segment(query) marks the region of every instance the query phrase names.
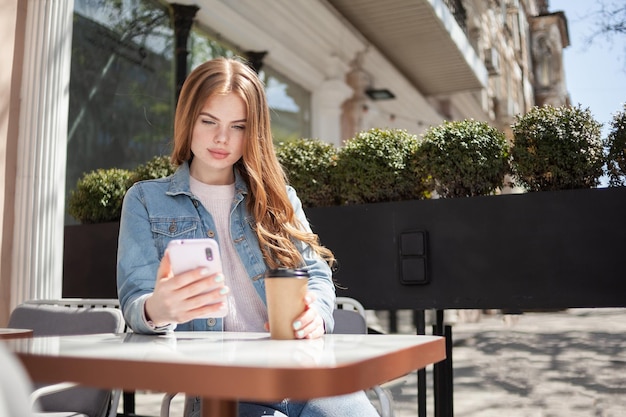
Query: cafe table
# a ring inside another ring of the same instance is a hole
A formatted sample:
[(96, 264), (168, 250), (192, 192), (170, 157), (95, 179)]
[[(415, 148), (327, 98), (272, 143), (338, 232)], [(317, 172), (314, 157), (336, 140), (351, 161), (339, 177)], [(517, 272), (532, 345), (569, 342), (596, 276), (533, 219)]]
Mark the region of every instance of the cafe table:
[(33, 337), (33, 329), (9, 328), (0, 328), (0, 340), (5, 339), (24, 338)]
[(176, 332), (169, 335), (107, 334), (72, 336), (39, 337), (3, 341), (20, 359), (33, 381), (50, 383), (68, 381), (101, 388), (122, 389), (127, 391), (144, 390), (173, 393), (182, 392), (202, 397), (203, 417), (236, 417), (238, 400), (259, 401), (272, 401), (288, 398), (299, 400), (340, 395), (370, 388), (445, 359), (445, 340), (440, 336), (367, 334), (359, 335), (329, 335), (313, 340), (271, 340), (268, 333), (200, 332)]

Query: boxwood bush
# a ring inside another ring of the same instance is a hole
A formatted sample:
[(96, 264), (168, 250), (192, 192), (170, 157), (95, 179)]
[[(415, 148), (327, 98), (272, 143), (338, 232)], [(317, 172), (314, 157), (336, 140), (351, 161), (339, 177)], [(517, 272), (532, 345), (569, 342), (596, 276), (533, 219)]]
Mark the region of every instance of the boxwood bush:
[(413, 171), (407, 168), (409, 161), (419, 145), (418, 137), (401, 129), (372, 129), (368, 131), (361, 132), (347, 142), (338, 152), (337, 164), (332, 179), (338, 194), (340, 204), (355, 204), (423, 198), (425, 189), (422, 184), (421, 177), (417, 177)]
[(608, 149), (607, 158), (607, 171), (610, 186), (617, 186), (626, 185), (626, 103), (621, 112), (614, 114), (610, 131), (608, 135), (606, 145)]
[(165, 177), (173, 173), (175, 169), (170, 163), (169, 156), (157, 156), (133, 170), (115, 168), (94, 170), (86, 173), (77, 183), (75, 188), (70, 194), (68, 202), (68, 213), (81, 223), (86, 224), (118, 221), (121, 216), (121, 209), (124, 196), (129, 187), (136, 181)]
[(468, 119), (460, 121), (445, 122), (441, 125), (432, 127), (424, 133), (422, 142), (412, 160), (412, 170), (417, 174), (425, 177), (429, 190), (434, 191), (442, 198), (484, 195), (493, 193), (496, 189), (504, 184), (505, 177), (510, 171), (509, 161), (510, 155), (510, 149), (503, 132), (483, 122)]
[(123, 169), (112, 168), (110, 169), (99, 169), (84, 174), (82, 178), (78, 180), (76, 187), (71, 193), (68, 203), (68, 213), (82, 223), (86, 224), (116, 221), (120, 219), (122, 202), (132, 175), (131, 171)]
[(570, 106), (555, 107), (547, 105), (533, 108), (524, 115), (518, 115), (513, 125), (514, 142), (512, 148), (512, 167), (518, 183), (530, 191), (573, 189), (580, 188), (589, 188), (597, 186), (602, 175), (605, 158), (603, 152), (603, 142), (601, 138), (601, 124), (594, 120), (589, 109)]
[(174, 173), (176, 169), (171, 163), (170, 156), (162, 155), (160, 156), (156, 156), (147, 162), (139, 166), (132, 171), (131, 184), (139, 181), (151, 179), (164, 178)]
[(335, 193), (331, 184), (332, 170), (336, 164), (337, 152), (333, 145), (314, 139), (300, 139), (292, 141), (279, 143), (276, 149), (278, 159), (285, 170), (290, 184), (295, 188), (302, 203), (306, 207), (330, 206), (336, 204)]
[[(484, 122), (469, 120), (447, 122), (430, 128), (421, 138), (400, 129), (373, 129), (359, 133), (340, 148), (319, 140), (299, 139), (277, 145), (277, 156), (285, 170), (289, 182), (297, 191), (305, 207), (371, 203), (426, 198), (434, 191), (441, 197), (460, 197), (492, 194), (503, 185), (512, 167), (519, 183), (531, 191), (589, 187), (597, 185), (606, 161), (612, 185), (624, 184), (626, 160), (626, 108), (614, 117), (613, 128), (608, 139), (608, 157), (604, 156), (599, 124), (592, 118), (588, 109), (544, 106), (534, 108), (524, 116), (517, 116), (513, 129), (515, 143), (510, 147), (503, 133)], [(101, 169), (86, 173), (78, 182), (68, 201), (68, 213), (84, 224), (119, 220), (123, 198), (128, 187), (137, 181), (168, 176), (175, 171), (167, 156), (158, 156), (133, 170)]]

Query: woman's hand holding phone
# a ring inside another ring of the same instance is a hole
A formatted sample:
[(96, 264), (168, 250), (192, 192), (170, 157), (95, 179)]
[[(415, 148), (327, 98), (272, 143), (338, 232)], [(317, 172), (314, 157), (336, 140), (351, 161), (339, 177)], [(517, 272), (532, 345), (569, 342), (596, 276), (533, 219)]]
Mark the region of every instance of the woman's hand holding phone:
[(152, 322), (156, 327), (174, 323), (183, 323), (197, 318), (222, 317), (227, 314), (227, 296), (229, 289), (225, 285), (217, 245), (213, 239), (193, 239), (195, 240), (174, 241), (169, 246), (159, 266), (154, 290), (152, 294), (146, 301), (145, 306), (146, 318)]

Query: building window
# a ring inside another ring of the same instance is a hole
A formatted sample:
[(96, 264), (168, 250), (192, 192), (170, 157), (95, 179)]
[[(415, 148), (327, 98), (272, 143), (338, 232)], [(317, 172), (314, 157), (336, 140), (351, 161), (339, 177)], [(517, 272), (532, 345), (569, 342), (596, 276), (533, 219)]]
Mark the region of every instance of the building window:
[(553, 49), (549, 41), (546, 37), (542, 36), (537, 38), (535, 56), (535, 74), (539, 87), (544, 88), (550, 87), (552, 80), (552, 73)]
[(196, 24), (194, 24), (190, 33), (188, 43), (189, 54), (188, 57), (188, 66), (190, 71), (199, 65), (211, 59), (219, 57), (235, 57), (241, 53), (233, 46), (210, 35), (208, 31)]
[[(291, 140), (310, 136), (310, 105), (311, 97), (308, 91), (285, 76), (276, 71), (268, 64), (264, 63), (259, 75), (265, 86), (271, 116), (273, 136), (276, 142)], [(198, 25), (194, 25), (190, 35), (190, 48), (189, 67), (192, 69), (209, 59), (221, 56), (233, 57), (238, 55), (245, 57), (245, 53), (212, 35)]]
[(310, 104), (311, 100), (310, 93), (302, 87), (286, 77), (264, 64), (262, 71), (259, 75), (266, 87), (266, 93), (271, 113), (272, 129), (275, 141), (278, 142), (310, 137)]

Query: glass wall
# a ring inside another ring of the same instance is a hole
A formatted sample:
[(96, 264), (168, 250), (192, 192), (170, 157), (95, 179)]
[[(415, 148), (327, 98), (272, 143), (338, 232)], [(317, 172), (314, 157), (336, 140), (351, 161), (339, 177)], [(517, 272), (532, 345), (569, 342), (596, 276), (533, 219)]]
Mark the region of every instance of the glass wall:
[(264, 65), (259, 75), (265, 84), (267, 97), (271, 112), (272, 129), (275, 142), (286, 141), (301, 138), (310, 138), (310, 106), (311, 100), (310, 93), (302, 87), (276, 71), (270, 67)]
[[(173, 129), (174, 92), (173, 55), (174, 36), (170, 26), (168, 9), (156, 1), (136, 0), (132, 1), (104, 0), (75, 0), (75, 8), (73, 30), (67, 153), (66, 198), (84, 173), (99, 168), (133, 168), (157, 155), (169, 153), (169, 146)], [(66, 215), (66, 223), (75, 223), (71, 217)]]
[[(73, 29), (67, 152), (66, 200), (84, 173), (101, 168), (121, 168), (132, 169), (156, 156), (170, 154), (175, 104), (175, 39), (168, 4), (157, 0), (75, 0)], [(310, 136), (310, 93), (286, 77), (264, 64), (260, 75), (266, 86), (275, 140), (280, 141)], [(245, 55), (246, 54), (195, 24), (189, 42), (189, 70), (209, 59), (219, 56)], [(75, 220), (66, 214), (66, 224), (76, 224)]]

